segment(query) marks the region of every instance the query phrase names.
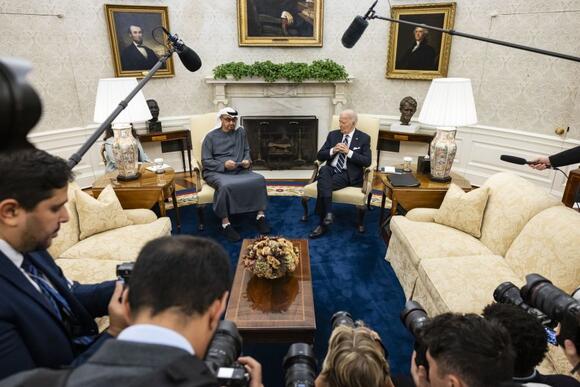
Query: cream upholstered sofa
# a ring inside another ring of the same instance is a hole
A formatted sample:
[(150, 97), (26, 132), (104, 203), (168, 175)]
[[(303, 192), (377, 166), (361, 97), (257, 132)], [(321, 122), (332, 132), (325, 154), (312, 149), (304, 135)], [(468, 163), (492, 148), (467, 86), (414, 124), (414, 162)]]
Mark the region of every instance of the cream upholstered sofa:
[[(510, 281), (519, 286), (525, 284), (525, 274), (540, 273), (566, 292), (572, 292), (580, 283), (580, 213), (564, 206), (558, 199), (551, 196), (543, 189), (516, 175), (508, 173), (498, 173), (484, 182), (484, 187), (489, 187), (489, 197), (485, 210), (479, 239), (461, 231), (432, 222), (437, 209), (413, 209), (404, 216), (394, 216), (391, 222), (392, 235), (388, 248), (386, 259), (394, 269), (407, 297), (419, 301), (431, 316), (450, 311), (480, 313), (485, 305), (493, 301), (493, 291), (501, 282)], [(570, 368), (559, 349), (551, 348), (542, 369), (548, 370), (552, 367), (560, 373), (567, 373)]]
[(74, 183), (69, 186), (69, 200), (66, 205), (70, 218), (67, 223), (63, 223), (57, 237), (53, 241), (49, 251), (69, 279), (85, 283), (94, 283), (114, 279), (117, 264), (126, 261), (134, 261), (142, 247), (149, 241), (158, 237), (170, 235), (171, 231), (171, 223), (169, 217), (158, 218), (152, 210), (144, 209), (122, 210), (133, 224), (98, 233), (80, 241), (79, 217), (76, 206), (76, 195), (75, 191), (80, 190)]

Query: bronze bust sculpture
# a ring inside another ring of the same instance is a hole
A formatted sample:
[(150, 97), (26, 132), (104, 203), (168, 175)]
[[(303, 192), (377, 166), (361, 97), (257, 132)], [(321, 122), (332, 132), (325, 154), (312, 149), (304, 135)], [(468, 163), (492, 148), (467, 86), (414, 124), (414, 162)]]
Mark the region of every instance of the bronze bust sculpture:
[(400, 121), (402, 125), (408, 125), (412, 117), (417, 109), (417, 101), (413, 97), (407, 96), (402, 99), (400, 103), (400, 107), (399, 109), (401, 114)]
[(150, 133), (151, 132), (160, 132), (162, 131), (162, 127), (161, 123), (158, 119), (159, 113), (159, 107), (156, 101), (152, 99), (148, 99), (150, 100), (147, 100), (147, 104), (151, 113), (152, 117), (152, 119), (147, 121), (147, 127)]

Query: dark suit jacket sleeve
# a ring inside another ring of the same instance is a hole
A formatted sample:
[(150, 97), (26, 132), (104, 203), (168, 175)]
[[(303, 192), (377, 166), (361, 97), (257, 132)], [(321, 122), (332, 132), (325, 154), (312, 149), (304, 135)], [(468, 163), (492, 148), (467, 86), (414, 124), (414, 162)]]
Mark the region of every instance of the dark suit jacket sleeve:
[(26, 370), (31, 369), (36, 367), (28, 347), (23, 341), (14, 324), (13, 323), (0, 318), (0, 380), (15, 373)]
[(108, 315), (108, 305), (109, 303), (115, 288), (115, 281), (106, 281), (102, 283), (82, 285), (75, 282), (72, 288), (72, 292), (93, 318), (100, 317)]
[(550, 163), (552, 167), (556, 167), (565, 166), (573, 164), (580, 163), (580, 146), (575, 147), (553, 155), (549, 157)]
[(330, 149), (334, 147), (335, 144), (333, 144), (331, 138), (335, 132), (336, 131), (331, 131), (328, 135), (325, 142), (319, 151), (318, 150), (317, 159), (320, 161), (326, 161), (331, 159), (330, 153)]
[(363, 132), (359, 132), (358, 134), (361, 139), (360, 142), (360, 152), (353, 152), (352, 156), (349, 158), (348, 162), (358, 165), (362, 167), (367, 167), (371, 165), (372, 159), (370, 147), (370, 136)]
[(114, 339), (115, 338), (105, 331), (105, 332), (101, 333), (97, 339), (83, 352), (74, 359), (70, 366), (74, 368), (79, 366), (83, 364), (96, 352), (97, 352), (104, 342), (110, 339)]

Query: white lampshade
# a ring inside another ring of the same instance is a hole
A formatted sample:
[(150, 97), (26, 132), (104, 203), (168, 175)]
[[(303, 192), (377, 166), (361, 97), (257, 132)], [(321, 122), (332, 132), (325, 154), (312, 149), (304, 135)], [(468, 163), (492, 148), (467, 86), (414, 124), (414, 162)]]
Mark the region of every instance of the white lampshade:
[(471, 80), (464, 78), (439, 78), (433, 80), (431, 84), (421, 110), (418, 121), (422, 123), (440, 127), (453, 127), (477, 124), (477, 116), (472, 89)]
[[(110, 78), (106, 79), (100, 79), (98, 85), (94, 115), (94, 121), (98, 123), (104, 122), (121, 101), (125, 99), (130, 92), (137, 86), (137, 82), (136, 78)], [(113, 120), (113, 123), (122, 123), (126, 124), (146, 121), (152, 118), (151, 114), (142, 91), (139, 91), (124, 110)]]

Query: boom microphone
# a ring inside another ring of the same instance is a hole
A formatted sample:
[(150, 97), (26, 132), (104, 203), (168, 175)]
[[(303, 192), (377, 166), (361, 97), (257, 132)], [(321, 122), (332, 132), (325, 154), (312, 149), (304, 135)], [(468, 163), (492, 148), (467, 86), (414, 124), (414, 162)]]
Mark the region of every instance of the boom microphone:
[(346, 48), (352, 48), (358, 41), (368, 26), (368, 20), (374, 13), (374, 8), (378, 1), (379, 0), (375, 0), (364, 16), (365, 17), (356, 16), (343, 35), (341, 40), (342, 44)]
[(500, 158), (500, 160), (507, 162), (516, 164), (521, 165), (530, 164), (533, 163), (526, 160), (526, 159), (514, 156), (508, 155), (501, 155)]
[(202, 64), (201, 60), (197, 54), (192, 49), (185, 45), (183, 41), (176, 35), (173, 35), (167, 30), (163, 27), (160, 28), (167, 34), (168, 38), (174, 47), (182, 63), (189, 71), (193, 72), (198, 71)]

